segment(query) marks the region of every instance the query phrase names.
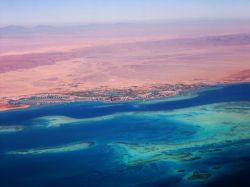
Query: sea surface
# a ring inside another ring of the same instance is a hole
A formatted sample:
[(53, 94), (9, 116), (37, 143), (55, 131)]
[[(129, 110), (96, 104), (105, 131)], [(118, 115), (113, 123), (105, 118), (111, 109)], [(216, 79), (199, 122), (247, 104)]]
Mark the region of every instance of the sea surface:
[(137, 101), (120, 103), (83, 102), (34, 107), (27, 109), (0, 112), (0, 187), (95, 187), (146, 186), (144, 187), (165, 186), (174, 187), (205, 186), (250, 187), (250, 165), (250, 83), (217, 86), (213, 89), (203, 90), (188, 97), (178, 97), (174, 99), (164, 99), (148, 101)]

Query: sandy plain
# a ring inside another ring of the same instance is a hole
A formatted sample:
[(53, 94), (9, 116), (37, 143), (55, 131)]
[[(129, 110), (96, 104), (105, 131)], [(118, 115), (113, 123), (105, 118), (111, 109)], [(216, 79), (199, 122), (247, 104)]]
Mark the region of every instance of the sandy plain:
[(205, 83), (240, 82), (250, 80), (250, 25), (245, 22), (236, 24), (232, 22), (222, 24), (206, 22), (205, 23), (175, 24), (124, 24), (95, 26), (57, 28), (49, 27), (21, 28), (0, 28), (0, 81), (1, 111), (12, 107), (7, 104), (8, 100), (44, 93), (49, 93), (53, 94), (74, 92), (104, 87), (112, 89), (117, 88), (128, 88), (134, 86), (145, 87), (152, 84), (173, 84), (182, 83), (186, 84)]

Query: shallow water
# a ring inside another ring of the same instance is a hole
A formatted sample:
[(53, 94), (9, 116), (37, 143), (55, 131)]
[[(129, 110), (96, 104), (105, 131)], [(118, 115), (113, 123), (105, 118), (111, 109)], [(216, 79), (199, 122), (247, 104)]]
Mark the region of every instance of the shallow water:
[[(218, 184), (228, 186), (237, 184), (237, 180), (242, 181), (242, 177), (249, 176), (250, 160), (249, 154), (250, 150), (250, 83), (230, 85), (217, 89), (202, 90), (196, 97), (183, 97), (183, 99), (169, 100), (162, 100), (150, 102), (136, 102), (106, 104), (97, 102), (87, 102), (44, 106), (5, 112), (0, 112), (0, 186), (6, 187), (23, 186), (27, 187), (32, 186), (112, 186), (177, 186), (181, 187), (192, 186), (212, 186)], [(228, 184), (225, 176), (229, 176), (235, 181)]]

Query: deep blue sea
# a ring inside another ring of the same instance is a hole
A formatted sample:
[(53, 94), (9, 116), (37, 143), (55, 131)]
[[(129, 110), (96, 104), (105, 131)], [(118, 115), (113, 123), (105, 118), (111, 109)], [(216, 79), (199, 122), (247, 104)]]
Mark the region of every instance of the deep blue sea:
[[(187, 111), (194, 116), (200, 106), (214, 106), (215, 104), (236, 102), (242, 104), (250, 102), (250, 83), (221, 86), (216, 89), (203, 90), (195, 97), (172, 100), (139, 101), (120, 103), (85, 102), (33, 107), (28, 109), (0, 112), (0, 126), (5, 127), (0, 130), (0, 187), (92, 187), (149, 186), (181, 186), (222, 186), (233, 187), (250, 186), (250, 145), (246, 135), (241, 139), (237, 139), (237, 144), (229, 146), (235, 142), (230, 139), (230, 134), (227, 134), (227, 149), (202, 156), (202, 159), (191, 161), (173, 160), (163, 156), (165, 147), (162, 152), (144, 153), (147, 149), (138, 150), (141, 146), (166, 145), (182, 142), (186, 145), (198, 136), (204, 136), (202, 123), (207, 121), (200, 121), (201, 126), (190, 124), (173, 118), (177, 111), (181, 111), (182, 118), (186, 120), (188, 114), (182, 114)], [(95, 142), (92, 146), (83, 149), (71, 150), (62, 150), (69, 145), (74, 145), (80, 142)], [(210, 175), (206, 179), (188, 180), (194, 170)], [(195, 150), (210, 146), (210, 143), (204, 143), (204, 147), (197, 143), (193, 147), (181, 148)], [(219, 130), (223, 127), (219, 124), (214, 124), (216, 128), (208, 133)], [(250, 123), (250, 116), (246, 116), (244, 120)], [(211, 165), (219, 167), (213, 170), (209, 169)], [(219, 141), (218, 146), (226, 146)], [(137, 159), (143, 159), (142, 165)], [(3, 129), (9, 127), (9, 131), (4, 131)], [(183, 172), (175, 172), (183, 168)], [(176, 153), (173, 145), (172, 152)], [(238, 106), (237, 110), (242, 109)], [(240, 121), (237, 126), (241, 125)]]

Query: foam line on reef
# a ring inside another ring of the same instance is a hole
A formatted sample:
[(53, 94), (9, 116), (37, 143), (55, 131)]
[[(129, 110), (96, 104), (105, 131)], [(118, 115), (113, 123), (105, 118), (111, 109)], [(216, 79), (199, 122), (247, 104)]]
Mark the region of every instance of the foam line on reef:
[(115, 114), (102, 116), (90, 118), (73, 118), (65, 116), (46, 116), (38, 118), (37, 117), (34, 121), (33, 119), (33, 123), (35, 123), (35, 127), (44, 128), (52, 128), (59, 127), (65, 125), (69, 125), (81, 123), (88, 123), (101, 121), (110, 120), (117, 117), (134, 114), (134, 112), (127, 112), (125, 113), (117, 113)]
[(20, 125), (15, 125), (17, 126), (0, 126), (0, 134), (3, 133), (11, 133), (23, 131), (25, 127)]
[[(59, 127), (66, 124), (84, 123), (99, 122), (97, 121), (111, 120), (117, 117), (119, 117), (127, 115), (140, 116), (144, 116), (148, 117), (158, 115), (163, 118), (165, 117), (174, 120), (181, 120), (182, 122), (186, 121), (187, 122), (191, 121), (197, 118), (198, 115), (198, 117), (207, 115), (210, 111), (210, 113), (215, 110), (219, 113), (224, 113), (222, 114), (226, 115), (230, 114), (231, 118), (236, 118), (240, 120), (242, 116), (239, 115), (239, 112), (232, 111), (232, 108), (229, 107), (223, 108), (227, 105), (237, 106), (242, 105), (242, 102), (234, 102), (230, 103), (226, 103), (214, 104), (204, 105), (196, 107), (192, 107), (183, 109), (178, 109), (169, 111), (137, 112), (120, 112), (110, 115), (101, 116), (90, 118), (73, 118), (65, 116), (46, 116), (38, 118), (36, 118), (33, 122), (39, 127), (44, 127), (48, 128), (53, 127)], [(204, 121), (199, 125), (208, 124), (208, 122), (212, 120), (216, 120), (218, 118), (211, 118), (209, 121), (209, 117)], [(239, 106), (243, 109), (248, 110), (247, 105), (243, 106)], [(220, 115), (219, 119), (224, 117)], [(234, 116), (231, 115), (234, 114)]]
[(78, 143), (73, 143), (59, 146), (51, 147), (40, 148), (36, 148), (24, 150), (10, 151), (5, 154), (18, 155), (31, 155), (48, 154), (64, 153), (68, 152), (77, 151), (81, 150), (86, 149), (94, 145), (96, 143), (92, 142), (76, 142)]
[(81, 123), (89, 123), (103, 121), (107, 120), (111, 120), (115, 118), (126, 116), (147, 116), (162, 115), (166, 116), (166, 111), (148, 112), (139, 112), (135, 111), (137, 112), (119, 112), (109, 115), (100, 116), (96, 117), (86, 118), (74, 118), (66, 116), (45, 116), (34, 119), (33, 122), (35, 124), (34, 127), (43, 128), (53, 128), (60, 127), (64, 125), (73, 125)]

